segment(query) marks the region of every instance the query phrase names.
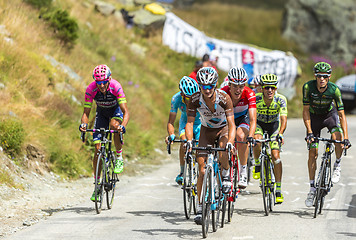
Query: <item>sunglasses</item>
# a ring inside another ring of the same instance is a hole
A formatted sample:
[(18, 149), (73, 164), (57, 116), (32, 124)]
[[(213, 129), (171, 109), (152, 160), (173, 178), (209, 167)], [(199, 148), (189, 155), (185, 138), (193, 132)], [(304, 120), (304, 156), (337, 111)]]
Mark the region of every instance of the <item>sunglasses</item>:
[(214, 88), (216, 86), (214, 85), (200, 85), (200, 87), (204, 90), (210, 90)]
[(96, 81), (96, 84), (100, 85), (103, 84), (105, 85), (106, 84), (110, 81), (109, 80), (105, 80), (103, 81)]
[(318, 78), (322, 78), (323, 77), (325, 79), (330, 77), (330, 74), (316, 74), (317, 79)]
[(274, 90), (277, 88), (273, 86), (264, 86), (263, 89), (269, 90), (272, 89), (270, 90)]

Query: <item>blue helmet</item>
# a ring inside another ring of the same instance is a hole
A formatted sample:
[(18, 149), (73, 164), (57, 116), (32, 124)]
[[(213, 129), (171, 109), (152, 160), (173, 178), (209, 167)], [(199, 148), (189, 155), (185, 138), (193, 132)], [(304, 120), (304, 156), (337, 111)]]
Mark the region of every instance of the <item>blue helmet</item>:
[(184, 95), (189, 97), (196, 92), (200, 91), (199, 90), (199, 87), (197, 83), (194, 79), (190, 78), (191, 77), (183, 76), (179, 83), (179, 88)]

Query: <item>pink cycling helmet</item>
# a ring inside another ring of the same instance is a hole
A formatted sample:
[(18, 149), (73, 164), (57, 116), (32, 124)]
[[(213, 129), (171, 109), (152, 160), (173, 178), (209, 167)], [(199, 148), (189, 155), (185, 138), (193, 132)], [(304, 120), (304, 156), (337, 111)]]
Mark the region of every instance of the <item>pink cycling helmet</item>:
[(111, 71), (109, 67), (106, 65), (102, 64), (95, 67), (93, 71), (93, 79), (96, 81), (100, 81), (107, 80), (109, 79), (111, 75)]

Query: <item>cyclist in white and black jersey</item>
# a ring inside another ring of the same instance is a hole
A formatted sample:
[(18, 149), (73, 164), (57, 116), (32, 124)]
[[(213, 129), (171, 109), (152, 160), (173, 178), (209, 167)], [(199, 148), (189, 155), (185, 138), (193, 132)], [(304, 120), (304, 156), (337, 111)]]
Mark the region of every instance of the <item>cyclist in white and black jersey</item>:
[[(201, 133), (199, 143), (200, 148), (209, 145), (214, 145), (215, 141), (218, 141), (219, 147), (228, 149), (229, 145), (233, 150), (233, 145), (236, 133), (236, 129), (234, 121), (233, 107), (231, 99), (225, 92), (216, 89), (216, 85), (218, 80), (218, 75), (215, 69), (211, 67), (204, 67), (199, 70), (197, 74), (197, 80), (200, 87), (200, 91), (193, 94), (187, 106), (187, 114), (188, 118), (186, 126), (187, 147), (190, 149), (192, 145), (193, 131), (194, 122), (197, 111), (200, 113), (201, 119)], [(223, 193), (229, 192), (231, 185), (231, 181), (229, 173), (229, 165), (227, 152), (220, 152), (219, 160), (222, 167)], [(197, 185), (198, 199), (200, 200), (203, 179), (205, 171), (205, 164), (207, 157), (207, 151), (197, 151), (197, 161), (199, 165), (199, 176)], [(197, 224), (201, 224), (202, 216), (202, 207), (201, 202), (199, 202), (197, 215), (194, 220)]]

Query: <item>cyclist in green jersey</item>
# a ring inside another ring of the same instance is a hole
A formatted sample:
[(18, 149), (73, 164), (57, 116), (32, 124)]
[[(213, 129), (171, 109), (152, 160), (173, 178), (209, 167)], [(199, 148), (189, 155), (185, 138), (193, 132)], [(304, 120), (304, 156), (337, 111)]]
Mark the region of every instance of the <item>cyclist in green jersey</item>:
[[(332, 69), (329, 63), (322, 62), (317, 62), (314, 67), (315, 79), (308, 82), (303, 85), (303, 120), (307, 131), (307, 135), (306, 139), (310, 146), (308, 161), (308, 167), (310, 183), (310, 191), (307, 196), (305, 203), (307, 207), (312, 207), (316, 190), (314, 184), (316, 165), (316, 161), (318, 154), (318, 142), (313, 137), (320, 137), (321, 128), (327, 127), (332, 136), (333, 139), (340, 140), (344, 137), (345, 143), (344, 149), (352, 146), (348, 138), (347, 123), (344, 111), (344, 106), (341, 97), (341, 93), (337, 85), (329, 81), (331, 76)], [(339, 182), (341, 174), (341, 167), (340, 163), (343, 149), (341, 144), (335, 144), (335, 148), (336, 160), (334, 166), (332, 180), (333, 184)]]
[[(257, 93), (256, 96), (257, 120), (257, 125), (255, 133), (255, 139), (262, 139), (264, 131), (265, 133), (266, 131), (271, 138), (276, 137), (283, 145), (284, 143), (283, 134), (286, 128), (287, 122), (287, 100), (283, 95), (276, 93), (278, 80), (276, 74), (265, 74), (261, 76), (262, 89), (262, 93)], [(280, 158), (280, 147), (278, 141), (271, 141), (271, 153), (274, 166), (274, 172), (276, 184), (276, 203), (281, 204), (284, 200), (281, 190), (282, 172), (282, 164)], [(260, 147), (258, 143), (254, 148), (255, 166), (253, 173), (253, 179), (259, 179), (260, 175), (260, 162), (259, 158), (260, 152)]]

